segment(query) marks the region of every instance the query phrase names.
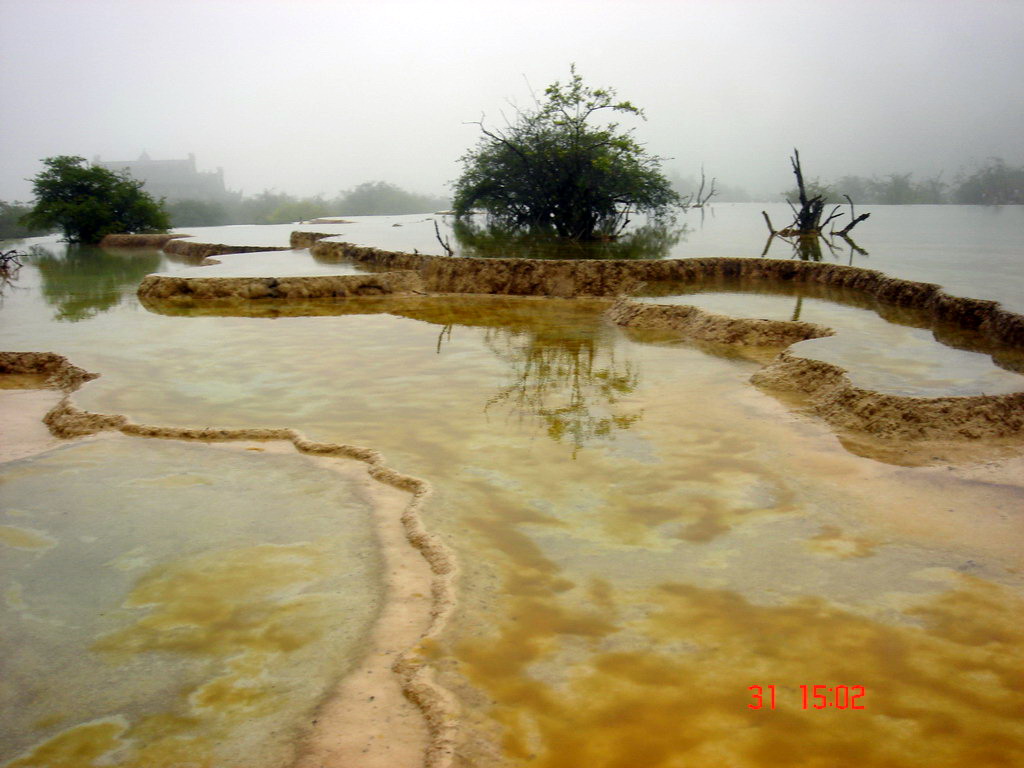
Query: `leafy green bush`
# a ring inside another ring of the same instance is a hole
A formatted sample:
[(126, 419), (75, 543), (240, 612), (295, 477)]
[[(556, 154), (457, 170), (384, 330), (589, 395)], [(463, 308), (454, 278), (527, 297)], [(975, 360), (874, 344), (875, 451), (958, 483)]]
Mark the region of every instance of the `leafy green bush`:
[(487, 129), (481, 120), (482, 137), (477, 147), (462, 158), (463, 171), (455, 186), (454, 210), (462, 218), (476, 209), (484, 209), (497, 224), (507, 229), (535, 229), (552, 231), (560, 236), (575, 239), (592, 239), (618, 234), (632, 211), (641, 210), (660, 218), (682, 202), (661, 171), (661, 158), (648, 154), (629, 131), (621, 130), (617, 123), (594, 125), (591, 119), (611, 112), (643, 117), (642, 111), (627, 101), (617, 101), (613, 89), (589, 89), (572, 66), (569, 84), (553, 83), (532, 111), (518, 111), (516, 121), (503, 129)]
[(167, 231), (171, 223), (161, 201), (156, 200), (142, 190), (143, 182), (132, 179), (127, 173), (117, 174), (104, 168), (88, 165), (84, 158), (75, 156), (59, 156), (43, 159), (46, 169), (33, 178), (33, 189), (36, 200), (33, 208), (22, 220), (27, 227), (51, 230), (59, 227), (68, 243), (96, 243), (108, 234)]

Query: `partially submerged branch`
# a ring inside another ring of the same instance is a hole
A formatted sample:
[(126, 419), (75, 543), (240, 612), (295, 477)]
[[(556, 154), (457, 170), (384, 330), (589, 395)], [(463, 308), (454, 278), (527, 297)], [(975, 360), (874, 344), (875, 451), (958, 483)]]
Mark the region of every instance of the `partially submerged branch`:
[(442, 240), (438, 225), (436, 219), (433, 220), (436, 237), (448, 257), (454, 256), (454, 252), (447, 237), (447, 236)]
[(14, 249), (6, 251), (0, 251), (0, 297), (2, 297), (4, 289), (13, 284), (13, 281), (17, 279), (20, 270), (23, 265), (19, 258), (25, 254)]
[(831, 234), (840, 236), (846, 238), (848, 234), (856, 225), (858, 223), (869, 218), (870, 213), (865, 213), (855, 217), (855, 211), (853, 201), (848, 195), (844, 195), (850, 206), (850, 213), (851, 221), (846, 227), (838, 232), (833, 231)]
[[(797, 180), (800, 209), (796, 209), (791, 202), (787, 200), (794, 211), (794, 220), (790, 228), (797, 234), (806, 235), (821, 233), (822, 224), (821, 219), (826, 203), (824, 196), (820, 194), (808, 198), (798, 150), (794, 149), (794, 155), (790, 158), (792, 168)], [(834, 217), (835, 210), (832, 215), (827, 221)]]
[(714, 176), (711, 180), (710, 188), (705, 196), (704, 191), (706, 184), (706, 179), (703, 164), (701, 167), (701, 179), (699, 188), (696, 194), (695, 200), (690, 207), (699, 208), (703, 208), (717, 192), (715, 185), (716, 179)]
[(0, 251), (0, 273), (7, 274), (18, 269), (24, 264), (18, 258), (25, 255), (15, 249), (6, 251)]
[(823, 233), (826, 225), (843, 215), (838, 204), (822, 219), (826, 203), (826, 194), (820, 193), (812, 196), (808, 195), (798, 150), (794, 149), (794, 153), (790, 160), (797, 183), (798, 209), (791, 200), (786, 199), (793, 213), (793, 222), (781, 231), (775, 229), (766, 211), (761, 211), (770, 233), (761, 256), (766, 256), (775, 237), (788, 241), (802, 260), (821, 260), (821, 247), (819, 239), (824, 242), (832, 254), (836, 256), (836, 249), (830, 238), (838, 236), (847, 241), (851, 251), (851, 259), (854, 252), (867, 255), (866, 251), (858, 246), (848, 237), (848, 233), (860, 222), (868, 218), (871, 214), (856, 215), (853, 202), (849, 195), (844, 195), (850, 206), (850, 223), (840, 231), (831, 230), (827, 238)]

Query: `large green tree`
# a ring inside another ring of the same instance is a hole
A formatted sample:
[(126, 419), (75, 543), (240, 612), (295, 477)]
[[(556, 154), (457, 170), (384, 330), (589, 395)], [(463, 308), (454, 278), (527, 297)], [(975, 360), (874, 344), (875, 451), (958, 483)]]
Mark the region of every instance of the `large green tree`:
[(649, 154), (635, 139), (631, 130), (622, 130), (617, 122), (600, 123), (606, 115), (622, 114), (644, 118), (643, 111), (627, 101), (617, 101), (614, 89), (587, 87), (573, 66), (569, 83), (552, 83), (531, 110), (517, 110), (516, 117), (503, 129), (492, 129), (479, 122), (483, 134), (477, 147), (462, 157), (463, 172), (455, 184), (454, 210), (459, 218), (481, 208), (505, 229), (547, 230), (563, 237), (583, 240), (616, 235), (633, 211), (642, 211), (659, 218), (682, 202), (661, 170), (662, 158)]
[(46, 168), (32, 180), (36, 201), (33, 208), (24, 218), (24, 223), (32, 228), (60, 229), (67, 241), (75, 243), (96, 243), (107, 234), (165, 231), (171, 224), (162, 202), (154, 199), (142, 189), (144, 183), (124, 174), (116, 174), (104, 168), (89, 165), (84, 158), (75, 156), (57, 156), (42, 160)]

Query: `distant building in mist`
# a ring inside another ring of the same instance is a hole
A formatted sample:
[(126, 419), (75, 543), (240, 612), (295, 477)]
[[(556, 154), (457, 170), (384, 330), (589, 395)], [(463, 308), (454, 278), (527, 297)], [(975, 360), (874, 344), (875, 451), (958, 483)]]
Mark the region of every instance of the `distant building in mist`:
[(200, 172), (196, 170), (195, 155), (190, 153), (186, 159), (152, 160), (144, 151), (136, 161), (102, 161), (98, 155), (94, 157), (93, 164), (118, 173), (127, 170), (133, 178), (144, 182), (146, 192), (157, 198), (164, 197), (169, 202), (184, 200), (224, 201), (237, 196), (225, 189), (222, 167), (213, 172)]

